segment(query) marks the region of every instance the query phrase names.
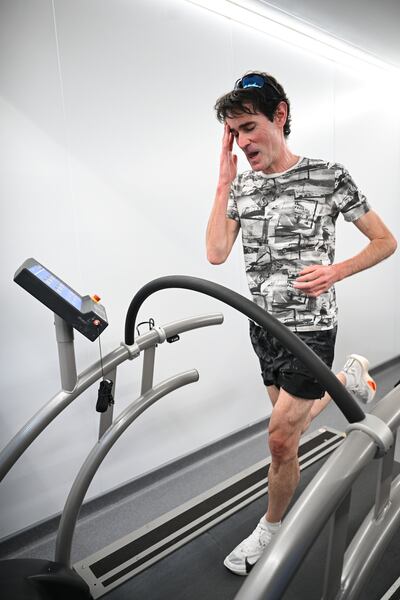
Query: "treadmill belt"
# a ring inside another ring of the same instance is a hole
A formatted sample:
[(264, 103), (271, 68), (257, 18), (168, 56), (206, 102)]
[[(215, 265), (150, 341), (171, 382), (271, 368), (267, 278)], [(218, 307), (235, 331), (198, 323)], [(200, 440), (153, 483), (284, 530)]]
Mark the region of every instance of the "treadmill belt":
[[(258, 514), (257, 522), (265, 510), (270, 459), (264, 459), (227, 480), (160, 517), (138, 530), (130, 533), (91, 556), (74, 565), (75, 570), (82, 576), (89, 585), (94, 599), (103, 596), (114, 597), (110, 590), (118, 587), (117, 598), (124, 588), (125, 582), (137, 579), (144, 570), (154, 571), (152, 565), (159, 561), (164, 562), (169, 554), (174, 553), (182, 546), (183, 557), (189, 556), (197, 547), (193, 542), (197, 537), (200, 545), (212, 542), (214, 549), (203, 549), (205, 556), (210, 558), (215, 552), (215, 545), (220, 543), (213, 538), (216, 526), (220, 524), (224, 532), (226, 522), (230, 530), (230, 518), (235, 524), (238, 517), (234, 514), (243, 515), (246, 508), (250, 511), (249, 524), (243, 526), (244, 538), (254, 529), (254, 514)], [(313, 464), (334, 451), (344, 438), (343, 434), (328, 428), (324, 428), (314, 432), (302, 441), (299, 450), (300, 470), (308, 472)], [(213, 561), (219, 571), (221, 554), (219, 548)], [(237, 534), (232, 537), (236, 544), (241, 541)], [(160, 588), (154, 597), (163, 592)], [(227, 547), (232, 544), (228, 538)], [(209, 536), (204, 536), (204, 532), (209, 532)], [(171, 597), (167, 591), (165, 598)]]
[[(266, 495), (264, 495), (165, 558), (108, 593), (107, 600), (132, 600), (136, 599), (157, 600), (232, 600), (245, 579), (229, 572), (223, 565), (224, 557), (253, 530), (266, 508)], [(326, 551), (327, 526), (316, 541), (281, 600), (320, 600), (324, 574), (324, 562)], [(371, 579), (361, 596), (362, 600), (380, 600), (392, 584), (400, 575), (400, 540), (397, 535), (389, 546), (376, 572), (371, 575)], [(377, 463), (372, 463), (360, 476), (354, 484), (350, 512), (348, 540), (352, 538), (365, 516), (370, 510), (375, 494), (375, 485), (377, 473)], [(326, 457), (307, 468), (302, 474), (301, 482), (296, 492), (293, 502), (297, 499), (325, 461)], [(400, 472), (400, 463), (395, 463), (394, 477)], [(389, 600), (398, 600), (398, 596), (392, 595)]]

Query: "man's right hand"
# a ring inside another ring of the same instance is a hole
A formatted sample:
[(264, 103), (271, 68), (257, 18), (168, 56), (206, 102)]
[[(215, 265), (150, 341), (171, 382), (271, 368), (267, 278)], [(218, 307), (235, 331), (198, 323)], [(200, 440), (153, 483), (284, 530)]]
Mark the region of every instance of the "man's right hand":
[(234, 136), (231, 132), (229, 127), (225, 122), (224, 129), (224, 133), (222, 141), (222, 147), (220, 159), (219, 185), (226, 186), (230, 186), (230, 185), (236, 177), (237, 173), (237, 155), (233, 154), (232, 149), (233, 151)]

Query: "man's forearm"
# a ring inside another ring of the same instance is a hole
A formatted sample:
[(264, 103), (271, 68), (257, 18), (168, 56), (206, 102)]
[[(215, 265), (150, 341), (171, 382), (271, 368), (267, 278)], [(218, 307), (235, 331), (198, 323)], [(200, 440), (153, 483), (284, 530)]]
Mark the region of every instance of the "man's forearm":
[(387, 238), (377, 239), (371, 240), (367, 246), (358, 254), (351, 258), (333, 265), (337, 273), (337, 281), (341, 280), (347, 277), (369, 268), (377, 264), (392, 254), (396, 250), (397, 244), (395, 237), (391, 236)]
[(208, 223), (206, 235), (207, 259), (213, 264), (219, 264), (225, 261), (228, 247), (227, 220), (226, 213), (230, 190), (230, 185), (219, 185), (216, 194), (213, 206)]

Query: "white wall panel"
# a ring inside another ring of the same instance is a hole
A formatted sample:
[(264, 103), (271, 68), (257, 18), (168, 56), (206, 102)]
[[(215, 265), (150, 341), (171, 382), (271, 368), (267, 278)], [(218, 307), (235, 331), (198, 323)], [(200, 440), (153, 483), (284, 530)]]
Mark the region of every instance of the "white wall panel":
[[(345, 164), (374, 209), (398, 238), (400, 233), (400, 213), (398, 204), (399, 170), (398, 135), (393, 135), (398, 129), (398, 122), (391, 110), (385, 110), (386, 103), (382, 93), (388, 84), (378, 79), (371, 86), (371, 79), (358, 77), (354, 72), (337, 66), (335, 78), (335, 160)], [(350, 352), (357, 346), (357, 352), (368, 356), (373, 364), (379, 364), (398, 354), (399, 345), (395, 327), (398, 311), (395, 274), (399, 266), (399, 254), (369, 270), (361, 273), (338, 284), (337, 288), (340, 311), (340, 333), (337, 349), (337, 356)], [(340, 261), (357, 252), (366, 245), (367, 239), (353, 226), (341, 219), (338, 223), (336, 260)]]
[[(25, 258), (33, 256), (48, 264), (56, 265), (66, 279), (73, 277), (76, 287), (80, 285), (75, 214), (70, 200), (68, 154), (51, 2), (38, 0), (33, 3), (17, 2), (2, 3), (0, 20), (1, 108), (0, 178), (1, 184), (1, 243), (2, 259), (0, 268), (2, 296), (1, 328), (2, 334), (2, 376), (4, 400), (2, 404), (0, 437), (2, 446), (41, 405), (57, 391), (59, 384), (56, 350), (51, 314), (30, 298), (12, 282), (14, 271)], [(71, 479), (80, 461), (74, 463), (74, 452), (84, 454), (89, 448), (87, 437), (95, 434), (95, 423), (91, 423), (91, 411), (86, 412), (84, 397), (68, 416), (76, 434), (71, 437), (64, 427), (64, 415), (41, 437), (8, 476), (0, 490), (0, 503), (2, 507), (2, 535), (56, 512), (65, 493), (64, 477)], [(77, 355), (81, 358), (81, 340), (77, 340)], [(69, 450), (73, 439), (74, 451)]]
[[(11, 281), (14, 271), (27, 256), (35, 256), (82, 293), (98, 293), (107, 309), (110, 325), (102, 337), (103, 354), (118, 345), (123, 337), (125, 312), (135, 291), (150, 279), (167, 274), (185, 274), (208, 278), (248, 295), (239, 243), (226, 264), (213, 268), (205, 259), (204, 234), (217, 180), (221, 127), (214, 118), (213, 106), (217, 97), (230, 89), (235, 79), (248, 69), (267, 69), (282, 81), (292, 102), (293, 120), (290, 148), (299, 154), (337, 160), (347, 165), (384, 219), (399, 226), (397, 203), (399, 148), (388, 114), (381, 115), (378, 104), (363, 102), (369, 84), (330, 61), (180, 0), (127, 1), (85, 0), (36, 0), (30, 3), (8, 0), (2, 4), (0, 23), (1, 99), (1, 132), (0, 155), (2, 216), (3, 384), (9, 404), (1, 409), (1, 440), (4, 444), (58, 387), (56, 348), (51, 315)], [(224, 325), (183, 335), (179, 344), (158, 347), (156, 376), (157, 380), (196, 366), (201, 381), (164, 399), (139, 419), (132, 431), (120, 440), (93, 482), (88, 496), (96, 495), (267, 415), (270, 409), (248, 337), (246, 319), (212, 299), (186, 291), (168, 290), (148, 299), (139, 317), (154, 317), (159, 324), (186, 316), (221, 310), (225, 315)], [(50, 426), (21, 459), (0, 488), (0, 502), (5, 508), (0, 537), (60, 511), (75, 473), (96, 438), (95, 391), (89, 391)], [(342, 320), (338, 348), (338, 365), (348, 351), (366, 352), (375, 365), (399, 352), (400, 325), (395, 300), (397, 257), (372, 271), (338, 284)], [(118, 372), (116, 410), (124, 408), (139, 392), (140, 361), (123, 365)], [(338, 233), (338, 259), (357, 251), (365, 241), (352, 225), (340, 223)], [(99, 347), (76, 335), (78, 367), (82, 368), (97, 359)]]

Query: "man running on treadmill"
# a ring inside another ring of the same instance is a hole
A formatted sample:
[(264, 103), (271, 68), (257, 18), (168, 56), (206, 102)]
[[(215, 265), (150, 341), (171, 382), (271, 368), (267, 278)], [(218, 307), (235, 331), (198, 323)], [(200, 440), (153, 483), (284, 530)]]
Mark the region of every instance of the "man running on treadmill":
[[(219, 177), (216, 194), (207, 229), (207, 258), (214, 265), (223, 263), (228, 257), (241, 227), (247, 280), (254, 302), (269, 312), (293, 331), (331, 368), (333, 360), (337, 325), (337, 311), (334, 284), (344, 278), (371, 267), (393, 253), (397, 247), (396, 240), (378, 215), (374, 212), (346, 169), (340, 164), (294, 155), (287, 145), (287, 138), (290, 132), (290, 103), (283, 88), (277, 80), (266, 72), (248, 72), (235, 83), (234, 90), (219, 98), (215, 106), (218, 120), (224, 124)], [(298, 449), (301, 434), (330, 401), (330, 397), (304, 365), (265, 330), (250, 321), (250, 339), (260, 362), (262, 376), (273, 406), (269, 427), (270, 466), (268, 508), (255, 530), (226, 557), (224, 565), (235, 574), (246, 575), (277, 532), (300, 479)], [(350, 355), (343, 369), (337, 375), (341, 382), (363, 402), (371, 402), (377, 387), (368, 372), (368, 360), (358, 355)], [(340, 212), (347, 221), (353, 223), (369, 240), (367, 246), (356, 255), (342, 262), (334, 263), (335, 239), (335, 223)], [(251, 170), (237, 175), (237, 157), (233, 152), (234, 140), (249, 161)]]

